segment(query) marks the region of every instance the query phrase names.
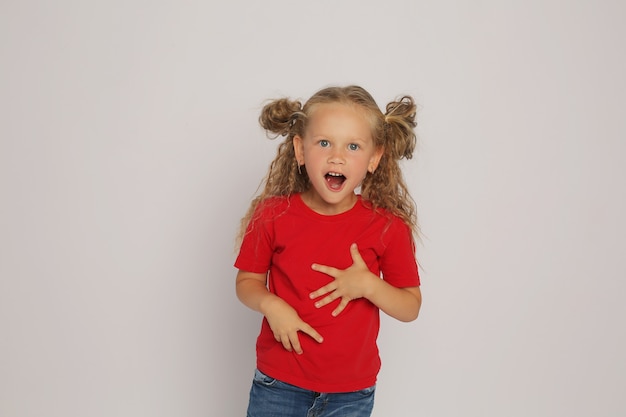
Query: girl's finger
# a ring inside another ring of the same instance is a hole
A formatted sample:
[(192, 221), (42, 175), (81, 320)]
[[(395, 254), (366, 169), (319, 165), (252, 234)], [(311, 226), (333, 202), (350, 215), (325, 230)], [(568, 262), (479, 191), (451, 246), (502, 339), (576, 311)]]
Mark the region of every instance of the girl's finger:
[(351, 256), (352, 256), (353, 263), (358, 264), (364, 263), (362, 256), (360, 254), (358, 247), (356, 243), (353, 243), (350, 247)]
[(313, 299), (317, 298), (324, 295), (332, 292), (336, 290), (337, 287), (335, 282), (333, 282), (309, 294), (310, 298)]
[(336, 309), (331, 313), (334, 317), (338, 316), (347, 306), (348, 305), (350, 300), (346, 298), (342, 298), (341, 302), (340, 303)]
[(295, 333), (291, 334), (289, 340), (290, 340), (290, 344), (294, 351), (298, 354), (302, 354), (303, 352), (299, 341), (298, 334), (297, 332), (293, 332)]
[(314, 328), (307, 324), (306, 324), (302, 327), (301, 331), (313, 338), (316, 342), (321, 343), (323, 342), (323, 338)]
[(333, 277), (337, 277), (335, 276), (341, 271), (336, 268), (324, 265), (316, 264), (312, 264), (311, 267), (315, 271), (323, 273)]
[(316, 302), (315, 305), (316, 308), (320, 308), (330, 303), (336, 299), (339, 298), (335, 295), (334, 291), (333, 293)]
[(281, 338), (281, 342), (283, 346), (286, 350), (291, 352), (292, 350), (292, 345), (290, 341), (288, 336), (284, 336)]

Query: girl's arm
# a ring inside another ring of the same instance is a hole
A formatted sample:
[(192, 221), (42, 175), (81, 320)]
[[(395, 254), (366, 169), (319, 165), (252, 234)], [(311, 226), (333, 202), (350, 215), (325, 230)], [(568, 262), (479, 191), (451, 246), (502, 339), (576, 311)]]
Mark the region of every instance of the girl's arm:
[(300, 331), (310, 336), (320, 344), (323, 340), (322, 336), (307, 323), (302, 320), (294, 309), (282, 299), (269, 291), (267, 288), (267, 274), (249, 272), (240, 270), (237, 275), (236, 280), (236, 293), (241, 302), (248, 307), (263, 314), (267, 319), (276, 340), (282, 344), (289, 351), (294, 351), (299, 354), (303, 354), (299, 340), (298, 333)]
[(325, 296), (315, 303), (316, 307), (320, 308), (341, 297), (339, 305), (332, 313), (335, 317), (347, 306), (350, 301), (359, 298), (366, 298), (388, 315), (402, 321), (407, 322), (415, 320), (418, 316), (422, 301), (420, 287), (396, 288), (374, 274), (368, 269), (359, 252), (356, 244), (352, 244), (350, 248), (353, 261), (353, 265), (344, 270), (317, 264), (312, 264), (312, 269), (326, 274), (333, 277), (334, 281), (310, 294), (312, 299)]
[(392, 317), (404, 322), (409, 322), (415, 320), (418, 316), (422, 301), (420, 287), (396, 288), (373, 274), (374, 278), (365, 297), (387, 314)]

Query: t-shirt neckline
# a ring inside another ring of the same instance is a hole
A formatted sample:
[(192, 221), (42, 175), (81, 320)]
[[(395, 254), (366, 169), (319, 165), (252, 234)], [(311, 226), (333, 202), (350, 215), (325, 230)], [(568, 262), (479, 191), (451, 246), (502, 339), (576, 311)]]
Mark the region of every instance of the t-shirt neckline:
[(357, 200), (353, 206), (349, 209), (341, 213), (328, 215), (319, 213), (315, 211), (311, 208), (303, 201), (301, 193), (297, 193), (292, 200), (301, 207), (304, 212), (311, 217), (324, 220), (330, 221), (341, 220), (346, 217), (350, 216), (361, 209), (362, 205), (362, 199), (360, 194), (356, 194)]

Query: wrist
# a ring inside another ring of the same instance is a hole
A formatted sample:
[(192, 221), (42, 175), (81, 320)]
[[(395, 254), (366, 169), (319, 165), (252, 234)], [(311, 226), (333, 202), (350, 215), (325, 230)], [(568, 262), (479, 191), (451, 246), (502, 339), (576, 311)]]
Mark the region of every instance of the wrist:
[(259, 303), (259, 311), (265, 316), (272, 313), (271, 312), (278, 301), (279, 302), (282, 301), (279, 297), (273, 294), (268, 292)]
[(364, 288), (364, 298), (365, 298), (371, 301), (372, 298), (377, 291), (378, 286), (381, 280), (381, 278), (370, 272), (367, 277)]

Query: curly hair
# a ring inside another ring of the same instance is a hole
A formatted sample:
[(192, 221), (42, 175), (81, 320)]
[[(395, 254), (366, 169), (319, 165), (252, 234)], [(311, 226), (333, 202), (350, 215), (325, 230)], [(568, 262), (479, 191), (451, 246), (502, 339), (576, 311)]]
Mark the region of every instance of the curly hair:
[(371, 95), (360, 86), (351, 85), (344, 87), (328, 87), (317, 92), (302, 106), (300, 101), (283, 98), (270, 101), (262, 109), (259, 121), (270, 137), (285, 136), (284, 141), (279, 145), (275, 159), (271, 162), (261, 193), (253, 200), (246, 214), (242, 219), (237, 241), (240, 242), (255, 211), (259, 204), (271, 197), (289, 195), (306, 191), (311, 186), (305, 170), (300, 173), (293, 144), (293, 137), (303, 136), (307, 127), (309, 118), (316, 106), (323, 104), (338, 103), (354, 105), (362, 109), (370, 123), (375, 146), (384, 148), (384, 152), (374, 173), (368, 173), (361, 184), (362, 200), (374, 210), (381, 208), (399, 217), (410, 227), (414, 236), (419, 235), (415, 202), (410, 194), (399, 165), (401, 159), (411, 159), (416, 145), (416, 104), (411, 96), (406, 95), (387, 104), (385, 113), (382, 112)]

